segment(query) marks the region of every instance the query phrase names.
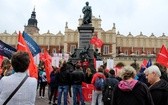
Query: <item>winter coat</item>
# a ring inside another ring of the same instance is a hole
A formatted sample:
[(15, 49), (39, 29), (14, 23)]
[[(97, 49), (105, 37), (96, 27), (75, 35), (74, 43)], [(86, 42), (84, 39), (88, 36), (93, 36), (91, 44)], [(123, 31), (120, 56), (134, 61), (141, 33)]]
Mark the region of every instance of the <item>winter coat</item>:
[(153, 85), (149, 88), (150, 91), (155, 105), (168, 105), (168, 82), (162, 79), (161, 80)]
[(104, 82), (104, 87), (102, 92), (103, 96), (103, 98), (102, 98), (105, 105), (111, 105), (113, 93), (115, 86), (120, 82), (113, 76), (109, 76), (109, 78), (106, 78)]
[(70, 80), (71, 82), (70, 77), (70, 73), (67, 69), (66, 67), (63, 67), (59, 70), (61, 71), (57, 73), (57, 77), (56, 78), (58, 81), (58, 86), (61, 86), (70, 85)]
[(84, 80), (84, 74), (82, 70), (78, 69), (74, 71), (73, 71), (71, 75), (72, 85), (82, 85), (82, 83)]
[(89, 74), (89, 76), (87, 72), (85, 75), (85, 81), (87, 84), (91, 84), (91, 79), (92, 81), (93, 74)]
[(53, 70), (50, 74), (50, 83), (49, 84), (51, 88), (57, 88), (58, 86), (58, 81), (56, 77), (57, 77), (57, 75)]
[(113, 105), (154, 105), (152, 99), (152, 98), (147, 86), (143, 83), (136, 80), (123, 80), (121, 81), (120, 81), (118, 85), (115, 87), (113, 95), (112, 104)]

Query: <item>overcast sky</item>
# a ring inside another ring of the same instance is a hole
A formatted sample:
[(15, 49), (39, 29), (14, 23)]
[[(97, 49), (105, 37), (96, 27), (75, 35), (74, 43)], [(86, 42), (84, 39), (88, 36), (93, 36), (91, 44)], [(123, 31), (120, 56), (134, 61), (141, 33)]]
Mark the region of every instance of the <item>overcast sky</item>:
[[(88, 0), (91, 7), (92, 5), (93, 16), (98, 18), (100, 14), (102, 21), (102, 28), (106, 31), (111, 29), (114, 22), (116, 24), (116, 28), (121, 34), (128, 35), (129, 31), (134, 35), (139, 35), (141, 31), (145, 35), (150, 36), (152, 32), (157, 36), (161, 36), (164, 32), (167, 36), (168, 34), (168, 0)], [(51, 33), (56, 34), (60, 31), (64, 33), (65, 24), (66, 20), (68, 23), (68, 27), (74, 30), (76, 30), (78, 26), (78, 20), (81, 14), (83, 18), (82, 9), (85, 4), (86, 0), (0, 0), (0, 34), (6, 30), (11, 34), (15, 31), (23, 31), (25, 23), (27, 25), (28, 20), (30, 17), (35, 5), (36, 17), (38, 21), (38, 26), (40, 29), (40, 34), (46, 33), (49, 29)]]

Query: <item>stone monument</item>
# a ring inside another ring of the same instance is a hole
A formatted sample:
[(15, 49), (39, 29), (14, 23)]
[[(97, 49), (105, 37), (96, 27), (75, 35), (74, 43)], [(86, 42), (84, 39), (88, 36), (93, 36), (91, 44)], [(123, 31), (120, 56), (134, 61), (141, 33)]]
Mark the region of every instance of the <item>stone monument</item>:
[(79, 35), (78, 48), (74, 50), (74, 53), (72, 54), (70, 59), (69, 60), (75, 63), (76, 62), (80, 60), (82, 62), (84, 62), (86, 59), (89, 63), (89, 67), (93, 70), (95, 70), (94, 65), (93, 58), (94, 60), (94, 52), (95, 54), (93, 47), (90, 43), (90, 39), (91, 39), (94, 32), (94, 27), (92, 27), (92, 10), (90, 5), (89, 7), (89, 2), (86, 2), (86, 6), (83, 7), (82, 11), (84, 15), (83, 18), (82, 25), (78, 27)]

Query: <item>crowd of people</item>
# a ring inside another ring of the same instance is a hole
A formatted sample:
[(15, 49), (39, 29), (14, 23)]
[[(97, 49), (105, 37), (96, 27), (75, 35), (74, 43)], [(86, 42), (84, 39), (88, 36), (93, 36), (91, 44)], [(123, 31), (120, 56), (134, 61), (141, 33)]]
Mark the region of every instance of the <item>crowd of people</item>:
[[(82, 105), (86, 104), (85, 103), (85, 102), (82, 91), (82, 82), (84, 82), (88, 84), (92, 84), (94, 87), (94, 89), (92, 93), (92, 99), (90, 103), (92, 105), (125, 105), (126, 103), (129, 105), (167, 105), (168, 103), (168, 78), (166, 70), (167, 69), (157, 63), (153, 65), (152, 65), (144, 70), (145, 71), (140, 70), (136, 70), (134, 66), (130, 65), (125, 66), (121, 67), (120, 72), (116, 75), (116, 71), (112, 69), (107, 71), (105, 65), (101, 65), (98, 69), (96, 73), (92, 73), (92, 72), (91, 68), (81, 68), (84, 67), (80, 64), (84, 64), (78, 62), (74, 70), (75, 71), (69, 71), (67, 67), (67, 63), (63, 62), (60, 67), (61, 68), (54, 69), (54, 75), (52, 72), (50, 76), (52, 78), (49, 86), (52, 87), (54, 86), (55, 89), (52, 89), (49, 100), (49, 104), (51, 104), (52, 98), (51, 98), (54, 94), (53, 103), (55, 104), (57, 98), (58, 100), (58, 105), (61, 105), (61, 102), (65, 102), (64, 103), (64, 105), (65, 105), (69, 104), (69, 100), (71, 96), (74, 103), (70, 103), (74, 105), (79, 105), (79, 103)], [(62, 93), (64, 97), (62, 101), (61, 101)], [(102, 87), (100, 86), (97, 85), (102, 85)], [(99, 81), (101, 80), (102, 82)], [(72, 88), (72, 93), (71, 91)]]
[[(31, 77), (27, 77), (28, 73), (27, 72), (28, 67), (30, 62), (28, 53), (24, 52), (18, 52), (13, 55), (11, 60), (7, 59), (4, 59), (1, 66), (0, 87), (0, 105), (6, 105), (3, 103), (8, 103), (7, 105), (13, 105), (14, 102), (17, 105), (35, 105), (36, 94), (38, 89), (38, 94), (39, 98), (43, 98), (46, 96), (48, 96), (48, 104), (59, 105), (85, 105), (85, 102), (83, 94), (82, 83), (84, 82), (88, 84), (92, 84), (94, 88), (92, 92), (92, 97), (90, 103), (92, 105), (168, 105), (168, 75), (167, 68), (157, 63), (150, 66), (142, 71), (142, 70), (138, 69), (131, 65), (123, 65), (117, 73), (114, 69), (107, 70), (105, 65), (101, 65), (96, 72), (92, 72), (91, 68), (83, 66), (79, 62), (75, 66), (74, 70), (69, 70), (66, 60), (60, 63), (60, 67), (56, 67), (52, 66), (52, 70), (50, 74), (50, 81), (47, 81), (47, 77), (46, 75), (44, 62), (39, 65), (38, 80)], [(25, 80), (23, 83), (13, 96), (10, 95), (14, 90), (25, 78)], [(45, 93), (46, 88), (47, 84), (49, 90), (47, 95)]]

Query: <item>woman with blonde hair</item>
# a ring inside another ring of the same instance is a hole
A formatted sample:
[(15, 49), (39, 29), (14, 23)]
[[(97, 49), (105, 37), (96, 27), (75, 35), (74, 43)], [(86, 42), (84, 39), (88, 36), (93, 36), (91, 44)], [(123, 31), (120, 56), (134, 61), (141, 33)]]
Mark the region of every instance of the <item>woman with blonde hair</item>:
[(92, 73), (90, 68), (87, 68), (86, 70), (85, 77), (85, 81), (87, 84), (91, 84), (92, 76), (93, 78), (93, 73)]
[(122, 79), (116, 87), (115, 87), (112, 100), (112, 105), (126, 105), (124, 104), (131, 105), (154, 105), (152, 100), (151, 95), (149, 91), (147, 86), (143, 83), (136, 80), (134, 80), (135, 74), (136, 76), (136, 72), (134, 68), (130, 66), (126, 66), (121, 70), (120, 75)]

